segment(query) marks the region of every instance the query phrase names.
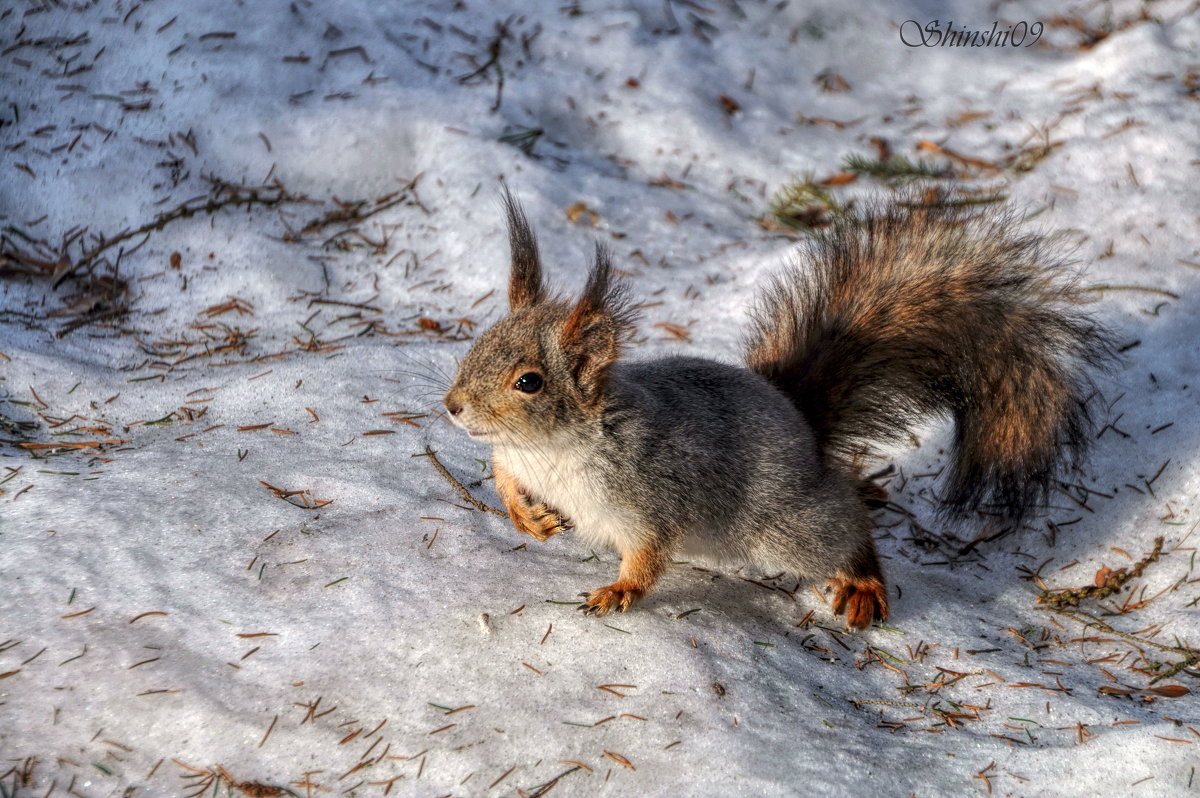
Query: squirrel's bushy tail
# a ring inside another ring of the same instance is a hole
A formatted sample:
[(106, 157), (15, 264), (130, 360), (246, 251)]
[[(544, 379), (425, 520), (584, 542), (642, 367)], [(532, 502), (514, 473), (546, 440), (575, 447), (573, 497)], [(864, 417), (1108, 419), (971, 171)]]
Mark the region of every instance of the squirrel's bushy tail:
[(1043, 237), (1017, 229), (1020, 221), (1009, 212), (891, 204), (834, 224), (802, 245), (801, 262), (769, 283), (754, 309), (745, 363), (788, 394), (805, 416), (824, 455), (848, 461), (872, 443), (900, 439), (918, 419), (934, 414), (952, 416), (956, 429), (946, 480), (945, 508), (960, 516), (978, 508), (1017, 523), (1028, 509), (1044, 500), (1061, 470), (1081, 458), (1091, 437), (1088, 406), (1095, 391), (1088, 373), (1116, 358), (1110, 333), (1078, 307), (1065, 261)]

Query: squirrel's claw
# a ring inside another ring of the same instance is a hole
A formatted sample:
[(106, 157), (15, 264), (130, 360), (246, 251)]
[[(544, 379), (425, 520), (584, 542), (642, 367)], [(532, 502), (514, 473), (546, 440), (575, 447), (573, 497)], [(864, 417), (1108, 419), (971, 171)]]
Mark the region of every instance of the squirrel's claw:
[(586, 593), (586, 600), (577, 609), (591, 616), (602, 616), (611, 611), (624, 612), (636, 601), (642, 597), (643, 593), (641, 589), (624, 586), (620, 582)]
[(523, 497), (517, 509), (510, 513), (515, 527), (520, 531), (531, 536), (540, 541), (544, 541), (556, 534), (571, 530), (573, 526), (570, 521), (562, 516), (555, 510), (544, 503), (535, 504)]
[(496, 480), (496, 487), (513, 524), (518, 531), (531, 536), (541, 542), (556, 534), (572, 529), (573, 525), (556, 510), (543, 502), (537, 501), (531, 496), (527, 488), (519, 484), (507, 469), (496, 462), (494, 469)]
[(828, 585), (835, 590), (833, 609), (836, 615), (845, 614), (847, 626), (851, 629), (863, 629), (876, 619), (885, 620), (888, 614), (888, 605), (886, 587), (882, 581), (875, 577), (836, 577), (828, 580)]

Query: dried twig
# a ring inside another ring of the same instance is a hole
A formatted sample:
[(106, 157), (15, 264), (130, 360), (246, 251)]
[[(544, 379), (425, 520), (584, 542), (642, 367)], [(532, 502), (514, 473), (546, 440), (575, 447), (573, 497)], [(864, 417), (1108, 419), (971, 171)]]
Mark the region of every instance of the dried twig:
[(1087, 628), (1095, 628), (1123, 639), (1140, 646), (1142, 645), (1155, 648), (1159, 650), (1180, 655), (1185, 659), (1171, 665), (1168, 669), (1155, 675), (1151, 680), (1151, 684), (1174, 675), (1184, 669), (1200, 663), (1200, 650), (1183, 646), (1170, 646), (1118, 630), (1096, 617), (1081, 611), (1049, 607), (1048, 610), (1081, 623)]
[(55, 289), (68, 277), (92, 267), (104, 252), (121, 243), (162, 230), (170, 223), (200, 214), (212, 215), (225, 208), (260, 205), (269, 207), (283, 203), (312, 202), (308, 197), (291, 194), (280, 184), (252, 187), (248, 188), (214, 181), (214, 193), (206, 199), (189, 201), (159, 215), (153, 221), (131, 230), (126, 230), (110, 238), (102, 240), (69, 266), (59, 270), (53, 285)]
[(1091, 598), (1099, 599), (1107, 597), (1117, 592), (1128, 582), (1141, 576), (1146, 567), (1157, 560), (1162, 551), (1164, 537), (1155, 538), (1154, 550), (1128, 570), (1106, 571), (1101, 584), (1092, 585), (1052, 592), (1047, 590), (1037, 597), (1037, 603), (1057, 607), (1077, 606), (1081, 600)]
[(475, 498), (461, 482), (450, 473), (437, 457), (436, 453), (428, 445), (424, 453), (413, 455), (413, 457), (428, 457), (436, 469), (456, 490), (466, 501), (478, 510), (506, 518), (509, 517), (507, 513), (484, 503)]
[(470, 73), (461, 76), (457, 79), (460, 84), (466, 84), (484, 75), (490, 70), (495, 72), (497, 80), (497, 89), (495, 101), (491, 109), (494, 113), (501, 105), (505, 79), (501, 59), (503, 41), (511, 36), (505, 23), (496, 22), (496, 35), (488, 45), (487, 50), (489, 57), (482, 65)]

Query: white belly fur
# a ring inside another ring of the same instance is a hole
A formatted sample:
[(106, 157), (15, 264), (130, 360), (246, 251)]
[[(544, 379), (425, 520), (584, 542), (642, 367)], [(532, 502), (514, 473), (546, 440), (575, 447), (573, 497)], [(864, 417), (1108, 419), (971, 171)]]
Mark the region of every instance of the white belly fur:
[(574, 527), (574, 531), (586, 545), (597, 547), (603, 546), (626, 550), (637, 546), (642, 526), (633, 514), (619, 508), (610, 500), (601, 481), (585, 466), (586, 458), (569, 444), (538, 447), (495, 447), (494, 456), (534, 498), (546, 503), (568, 519)]

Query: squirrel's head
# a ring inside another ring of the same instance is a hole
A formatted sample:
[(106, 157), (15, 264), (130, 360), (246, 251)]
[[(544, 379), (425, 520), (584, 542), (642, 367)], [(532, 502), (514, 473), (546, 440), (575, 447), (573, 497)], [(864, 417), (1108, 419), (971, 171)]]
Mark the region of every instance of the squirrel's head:
[(505, 189), (505, 201), (512, 258), (509, 286), (510, 314), (480, 336), (462, 362), (451, 387), (444, 399), (451, 421), (477, 439), (493, 444), (512, 445), (535, 444), (596, 416), (601, 408), (607, 374), (634, 324), (623, 286), (615, 280), (609, 252), (599, 245), (584, 290), (573, 303), (547, 294), (536, 239), (519, 205)]

